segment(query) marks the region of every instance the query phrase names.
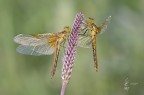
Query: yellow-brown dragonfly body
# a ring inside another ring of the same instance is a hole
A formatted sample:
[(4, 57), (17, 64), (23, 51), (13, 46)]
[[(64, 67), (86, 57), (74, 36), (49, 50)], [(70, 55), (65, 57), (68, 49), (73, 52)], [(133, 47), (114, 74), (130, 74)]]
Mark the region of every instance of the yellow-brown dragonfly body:
[(104, 21), (106, 22), (102, 23), (102, 25), (98, 27), (98, 25), (97, 27), (94, 21), (94, 19), (90, 18), (86, 19), (84, 23), (84, 29), (81, 30), (85, 32), (82, 34), (81, 35), (79, 40), (79, 44), (78, 45), (82, 47), (89, 48), (90, 46), (91, 44), (92, 46), (93, 52), (94, 64), (95, 68), (96, 66), (96, 72), (98, 69), (97, 55), (96, 52), (96, 38), (97, 34), (101, 33), (103, 31), (107, 28), (107, 25), (110, 20), (111, 16), (110, 16)]
[(15, 37), (14, 40), (16, 43), (21, 44), (17, 47), (17, 51), (20, 53), (30, 55), (40, 56), (41, 55), (50, 55), (54, 53), (54, 62), (52, 66), (52, 73), (51, 71), (52, 77), (53, 77), (55, 73), (57, 65), (58, 59), (60, 48), (66, 41), (67, 40), (70, 33), (70, 27), (65, 27), (63, 31), (58, 33), (48, 33), (42, 34), (26, 35), (20, 34)]

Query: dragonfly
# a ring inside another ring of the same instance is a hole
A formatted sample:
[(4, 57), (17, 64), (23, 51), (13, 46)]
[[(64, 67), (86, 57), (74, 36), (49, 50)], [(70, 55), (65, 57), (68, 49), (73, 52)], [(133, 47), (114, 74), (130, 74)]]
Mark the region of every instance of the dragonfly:
[(14, 43), (15, 41), (19, 45), (16, 50), (18, 52), (22, 54), (31, 55), (39, 56), (44, 55), (50, 55), (54, 53), (54, 61), (52, 66), (52, 70), (51, 73), (52, 77), (55, 75), (58, 59), (59, 54), (61, 46), (62, 47), (64, 47), (64, 45), (67, 40), (70, 33), (71, 29), (69, 26), (65, 26), (67, 27), (64, 27), (63, 31), (56, 33), (50, 33), (38, 34), (28, 35), (20, 34), (14, 37)]
[(80, 34), (78, 45), (78, 46), (86, 48), (91, 48), (92, 46), (93, 52), (94, 66), (96, 69), (97, 72), (98, 70), (98, 64), (96, 50), (96, 42), (97, 34), (99, 34), (105, 31), (109, 22), (110, 22), (111, 18), (111, 16), (110, 16), (99, 26), (97, 26), (93, 18), (89, 18), (85, 19), (83, 23), (82, 34)]

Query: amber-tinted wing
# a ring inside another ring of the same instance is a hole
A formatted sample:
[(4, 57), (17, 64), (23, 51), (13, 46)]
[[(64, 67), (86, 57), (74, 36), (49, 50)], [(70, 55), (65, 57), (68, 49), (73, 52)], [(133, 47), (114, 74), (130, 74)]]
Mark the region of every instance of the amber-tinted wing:
[(85, 48), (91, 48), (92, 38), (89, 36), (82, 36), (82, 34), (79, 38), (78, 42), (78, 46)]
[(46, 34), (41, 34), (37, 37), (35, 37), (31, 35), (26, 35), (20, 34), (15, 37), (14, 40), (16, 43), (20, 44), (20, 46), (18, 46), (17, 51), (20, 53), (30, 55), (37, 55), (35, 56), (44, 55), (49, 55), (53, 53), (54, 51), (53, 43), (49, 44), (48, 42), (48, 38), (53, 35), (50, 34), (48, 33)]

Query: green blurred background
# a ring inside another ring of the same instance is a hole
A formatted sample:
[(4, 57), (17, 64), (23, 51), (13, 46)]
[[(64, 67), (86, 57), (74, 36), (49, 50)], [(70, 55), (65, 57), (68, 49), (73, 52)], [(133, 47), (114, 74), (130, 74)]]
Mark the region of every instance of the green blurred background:
[[(33, 34), (49, 32), (60, 32), (64, 26), (72, 26), (74, 18), (77, 12), (83, 12), (85, 15), (85, 17), (91, 17), (95, 19), (97, 25), (100, 25), (107, 17), (111, 15), (112, 19), (108, 27), (107, 32), (103, 33), (102, 35), (98, 35), (97, 42), (97, 51), (99, 67), (99, 71), (95, 73), (95, 69), (93, 66), (93, 62), (92, 49), (78, 48), (77, 54), (72, 75), (70, 82), (66, 91), (66, 95), (144, 95), (144, 74), (143, 76), (144, 68), (144, 4), (144, 0), (72, 0), (8, 0), (0, 0), (0, 95), (59, 95), (61, 87), (61, 70), (63, 54), (63, 50), (61, 50), (58, 65), (57, 71), (54, 79), (51, 79), (50, 73), (53, 60), (53, 55), (49, 56), (38, 56), (40, 57), (33, 56), (23, 55), (16, 52), (16, 48), (18, 45), (14, 43), (13, 38), (17, 35), (21, 33), (26, 34)], [(123, 88), (129, 88), (127, 91)]]

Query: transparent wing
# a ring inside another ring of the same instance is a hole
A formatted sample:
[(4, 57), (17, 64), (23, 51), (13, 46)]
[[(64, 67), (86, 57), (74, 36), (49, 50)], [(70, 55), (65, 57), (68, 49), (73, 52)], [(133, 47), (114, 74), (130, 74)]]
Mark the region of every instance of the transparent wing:
[(81, 36), (79, 37), (78, 46), (86, 48), (91, 48), (91, 46), (92, 40), (90, 36)]
[(19, 45), (16, 50), (17, 52), (28, 55), (33, 55), (37, 56), (44, 55), (50, 55), (54, 53), (54, 48), (46, 44), (42, 45), (36, 46), (31, 46)]
[(56, 40), (53, 41), (55, 42), (49, 43), (48, 42), (49, 37), (50, 37), (54, 34), (50, 33), (45, 33), (47, 34), (40, 34), (31, 36), (33, 35), (26, 35), (20, 34), (15, 37), (14, 40), (16, 43), (21, 44), (17, 49), (18, 52), (23, 54), (32, 55), (38, 55), (36, 56), (41, 55), (49, 55), (53, 53), (54, 51), (54, 47), (55, 49), (54, 45)]
[(19, 44), (23, 45), (27, 45), (32, 46), (41, 45), (47, 43), (47, 41), (46, 41), (49, 37), (49, 36), (53, 35), (51, 33), (48, 33), (44, 34), (39, 34), (38, 37), (35, 37), (31, 35), (28, 35), (20, 34), (15, 37), (14, 36), (14, 41)]
[(100, 33), (106, 32), (105, 31), (107, 28), (109, 21), (110, 23), (111, 17), (110, 15), (101, 25), (99, 28), (101, 29)]
[(26, 46), (20, 45), (16, 48), (16, 51), (22, 54), (31, 55), (40, 56), (41, 54), (33, 50), (34, 47), (30, 46)]

